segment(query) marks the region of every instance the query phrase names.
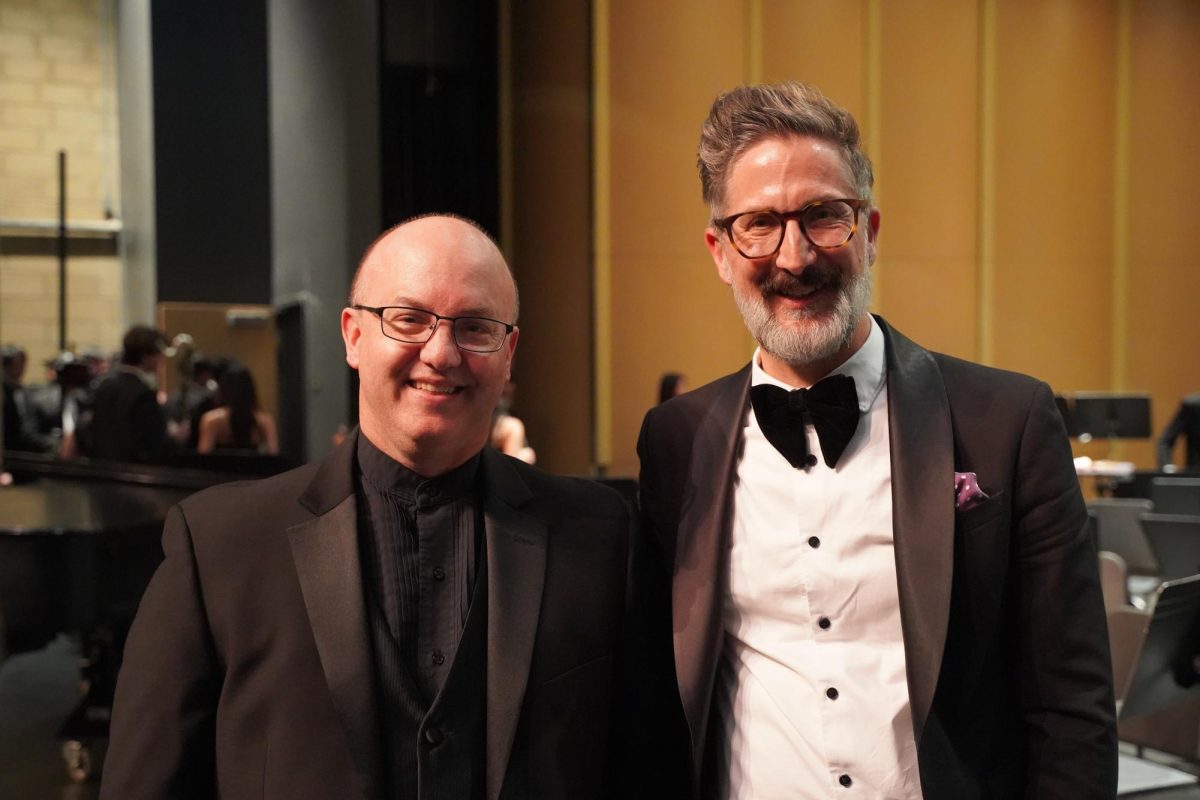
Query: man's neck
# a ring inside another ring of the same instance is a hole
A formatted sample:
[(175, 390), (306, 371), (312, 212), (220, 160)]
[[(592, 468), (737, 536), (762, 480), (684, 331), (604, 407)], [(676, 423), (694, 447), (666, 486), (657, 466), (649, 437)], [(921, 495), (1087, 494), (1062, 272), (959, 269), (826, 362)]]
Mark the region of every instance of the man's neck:
[(806, 388), (810, 387), (849, 360), (866, 343), (871, 330), (871, 318), (865, 314), (855, 328), (848, 343), (827, 357), (804, 363), (789, 363), (760, 348), (760, 366), (768, 375), (793, 387)]
[(462, 465), (472, 458), (483, 446), (472, 452), (464, 454), (460, 452), (451, 453), (436, 447), (423, 447), (415, 444), (407, 447), (402, 447), (384, 437), (372, 435), (366, 431), (360, 431), (375, 447), (394, 460), (423, 478), (430, 479), (447, 473)]

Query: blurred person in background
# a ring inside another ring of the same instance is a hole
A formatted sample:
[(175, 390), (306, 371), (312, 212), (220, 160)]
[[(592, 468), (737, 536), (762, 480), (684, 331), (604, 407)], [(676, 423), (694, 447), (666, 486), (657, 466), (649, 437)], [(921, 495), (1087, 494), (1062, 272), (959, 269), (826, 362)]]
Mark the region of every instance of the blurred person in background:
[(510, 413), (515, 392), (515, 383), (508, 380), (493, 414), (491, 445), (504, 454), (512, 456), (530, 464), (536, 463), (536, 453), (528, 444), (525, 425), (522, 420)]
[(273, 416), (259, 408), (255, 383), (249, 370), (240, 365), (227, 368), (217, 381), (216, 397), (217, 407), (203, 414), (199, 421), (197, 447), (199, 453), (211, 453), (215, 450), (245, 450), (272, 455), (278, 454), (277, 428)]
[(17, 345), (7, 345), (0, 349), (0, 361), (2, 365), (3, 395), (3, 445), (4, 449), (38, 452), (47, 452), (53, 448), (52, 438), (37, 431), (32, 414), (27, 405), (26, 388), (21, 384), (27, 362), (26, 352)]
[(144, 325), (134, 325), (124, 335), (120, 364), (98, 382), (92, 399), (90, 418), (77, 434), (78, 449), (82, 454), (93, 458), (117, 461), (149, 461), (161, 459), (176, 450), (176, 444), (168, 433), (166, 415), (159, 402), (157, 371), (167, 344), (166, 338), (160, 330)]
[(1185, 465), (1190, 470), (1200, 469), (1200, 393), (1195, 393), (1185, 397), (1174, 415), (1159, 438), (1157, 447), (1158, 465), (1166, 471), (1174, 471), (1178, 468), (1173, 464), (1173, 452), (1177, 438), (1182, 434), (1185, 439)]
[(686, 376), (681, 373), (673, 372), (667, 372), (662, 375), (659, 385), (658, 401), (659, 405), (687, 391), (688, 387)]

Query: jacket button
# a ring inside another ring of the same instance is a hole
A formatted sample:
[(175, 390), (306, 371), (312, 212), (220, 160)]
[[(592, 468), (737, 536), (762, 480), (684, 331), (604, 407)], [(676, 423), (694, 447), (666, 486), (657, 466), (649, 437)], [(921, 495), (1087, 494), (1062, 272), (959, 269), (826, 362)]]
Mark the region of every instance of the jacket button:
[(444, 654), (440, 651), (434, 651), (432, 658), (434, 665), (441, 666), (446, 661)]
[(432, 574), (435, 580), (440, 582), (444, 580), (445, 576), (444, 570), (440, 567), (433, 568)]
[(430, 727), (425, 730), (424, 737), (429, 744), (435, 746), (440, 744), (443, 740), (443, 735), (439, 729)]
[(823, 630), (828, 630), (831, 626), (831, 620), (827, 617), (820, 617), (818, 621), (818, 626)]
[(839, 783), (844, 787), (849, 787), (852, 785), (852, 781), (851, 777), (847, 774), (842, 774), (839, 778)]

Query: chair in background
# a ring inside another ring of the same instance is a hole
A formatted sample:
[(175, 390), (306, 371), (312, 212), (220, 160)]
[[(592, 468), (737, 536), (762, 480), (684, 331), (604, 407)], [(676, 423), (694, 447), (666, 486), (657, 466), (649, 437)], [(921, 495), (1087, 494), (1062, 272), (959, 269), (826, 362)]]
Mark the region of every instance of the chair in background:
[(1193, 653), (1191, 639), (1197, 622), (1198, 576), (1162, 584), (1151, 599), (1152, 612), (1127, 607), (1110, 610), (1107, 615), (1109, 629), (1115, 692), (1118, 703), (1118, 734), (1121, 741), (1137, 745), (1139, 756), (1144, 746), (1196, 762), (1200, 757), (1200, 696), (1173, 672), (1180, 652)]
[(1118, 554), (1125, 562), (1128, 574), (1128, 586), (1134, 605), (1145, 608), (1144, 598), (1155, 590), (1159, 583), (1159, 566), (1147, 541), (1140, 522), (1141, 515), (1152, 511), (1153, 507), (1150, 500), (1127, 498), (1101, 498), (1088, 501), (1088, 510), (1095, 520), (1097, 534), (1098, 550)]
[(1162, 514), (1200, 515), (1200, 478), (1184, 477), (1157, 477), (1152, 480), (1150, 497), (1154, 504), (1154, 512)]
[(1116, 553), (1101, 551), (1098, 555), (1098, 563), (1101, 587), (1106, 611), (1110, 613), (1115, 609), (1128, 606), (1127, 567), (1123, 558)]
[(1154, 513), (1144, 513), (1140, 518), (1144, 533), (1158, 564), (1164, 581), (1200, 574), (1200, 516)]

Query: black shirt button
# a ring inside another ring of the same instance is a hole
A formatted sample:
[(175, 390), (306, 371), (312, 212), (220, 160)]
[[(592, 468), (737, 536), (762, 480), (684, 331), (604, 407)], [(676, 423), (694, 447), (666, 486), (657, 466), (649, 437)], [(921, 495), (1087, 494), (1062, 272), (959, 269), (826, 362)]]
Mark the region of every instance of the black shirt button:
[(440, 744), (443, 740), (443, 734), (439, 729), (430, 727), (425, 730), (424, 735), (425, 740), (431, 745), (435, 746)]
[(819, 537), (815, 536), (811, 536), (808, 540), (808, 544), (815, 549), (819, 547), (821, 543)]
[(827, 617), (820, 617), (818, 621), (818, 626), (823, 630), (828, 630), (831, 626), (831, 620)]
[(810, 468), (816, 466), (818, 462), (816, 455), (811, 453), (806, 455), (804, 461), (804, 467)]
[(826, 691), (826, 695), (830, 700), (834, 700), (838, 699), (839, 695), (838, 690), (834, 687), (829, 687)]
[(432, 574), (435, 580), (440, 582), (444, 580), (445, 576), (444, 570), (440, 567), (433, 568)]
[(839, 778), (839, 783), (844, 787), (849, 787), (852, 785), (852, 781), (851, 777), (847, 774), (842, 774)]
[(445, 663), (445, 658), (444, 654), (440, 651), (434, 651), (432, 658), (434, 664), (440, 666)]

